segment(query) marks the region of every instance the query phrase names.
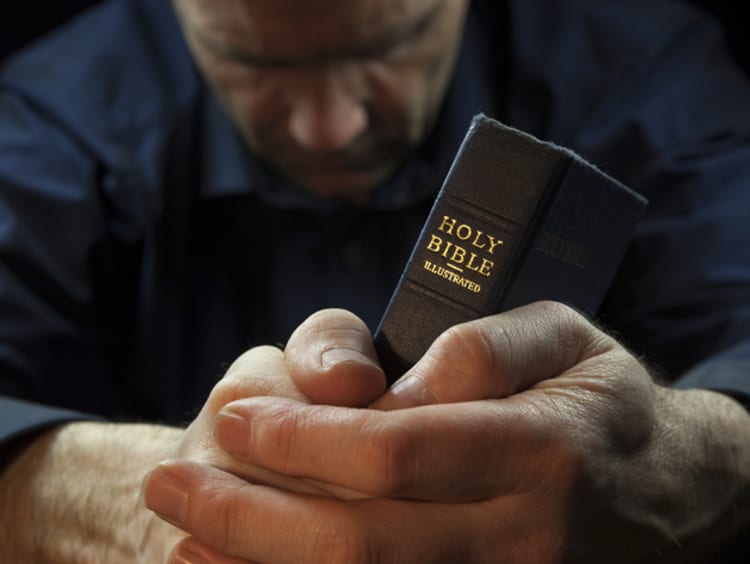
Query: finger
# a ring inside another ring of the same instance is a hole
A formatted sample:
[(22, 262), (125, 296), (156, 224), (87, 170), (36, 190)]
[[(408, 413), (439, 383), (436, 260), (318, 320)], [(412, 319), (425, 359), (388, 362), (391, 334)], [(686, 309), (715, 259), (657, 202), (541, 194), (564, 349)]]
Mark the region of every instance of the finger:
[(557, 302), (538, 302), (533, 304), (452, 327), (440, 336), (417, 363), (377, 401), (371, 407), (388, 410), (427, 404), (456, 402), (505, 397), (528, 388), (541, 381), (555, 377), (585, 360), (607, 352), (616, 346), (615, 342), (574, 310)]
[(270, 346), (259, 346), (248, 350), (235, 360), (230, 366), (223, 377), (214, 388), (207, 403), (208, 408), (215, 413), (222, 406), (236, 399), (255, 396), (273, 396), (286, 397), (299, 401), (307, 401), (306, 397), (298, 390), (287, 369), (284, 354), (280, 349)]
[(245, 559), (239, 559), (228, 556), (221, 553), (193, 537), (186, 537), (175, 546), (168, 560), (168, 564), (199, 564), (203, 563), (220, 564), (253, 564), (253, 562)]
[[(213, 421), (218, 410), (229, 402), (241, 398), (263, 395), (281, 396), (307, 402), (307, 398), (299, 392), (289, 376), (284, 355), (280, 349), (268, 346), (252, 348), (239, 357), (230, 367), (225, 376), (213, 389), (200, 416), (187, 431), (198, 433), (198, 438), (193, 441), (204, 445), (212, 445), (215, 441), (213, 434)], [(214, 465), (247, 480), (288, 490), (309, 493), (331, 495), (347, 499), (365, 497), (362, 493), (353, 491), (330, 484), (318, 484), (310, 480), (300, 480), (254, 465), (245, 463), (214, 448), (202, 449), (197, 455), (199, 461)], [(191, 453), (178, 449), (175, 455), (196, 457), (196, 453)]]
[[(164, 461), (148, 476), (144, 485), (144, 500), (148, 508), (188, 533), (213, 550), (227, 557), (274, 564), (316, 562), (349, 564), (353, 562), (413, 562), (462, 561), (460, 555), (468, 552), (464, 539), (477, 534), (467, 524), (465, 517), (478, 511), (456, 505), (426, 504), (405, 501), (368, 499), (354, 502), (344, 502), (323, 497), (295, 494), (250, 484), (214, 468), (181, 460)], [(176, 498), (176, 502), (166, 499), (165, 490)], [(482, 510), (480, 515), (486, 521), (486, 511)]]
[(183, 441), (174, 454), (182, 457), (187, 456), (216, 466), (257, 483), (271, 484), (277, 487), (315, 492), (321, 492), (315, 486), (257, 466), (245, 464), (216, 448), (213, 436), (213, 421), (216, 413), (226, 404), (239, 398), (252, 397), (259, 395), (276, 395), (293, 398), (299, 401), (307, 401), (305, 397), (297, 390), (288, 373), (283, 353), (280, 349), (269, 346), (261, 346), (250, 349), (237, 358), (228, 369), (224, 377), (216, 384), (199, 416), (191, 425), (186, 432), (190, 439)]
[(289, 371), (294, 382), (301, 392), (314, 403), (347, 406), (365, 406), (382, 394), (386, 386), (385, 376), (379, 365), (370, 332), (364, 323), (352, 313), (339, 309), (327, 309), (313, 314), (297, 328), (290, 338), (285, 351)]
[[(531, 401), (522, 401), (515, 396), (506, 400), (447, 404), (386, 412), (295, 403), (278, 398), (255, 398), (234, 402), (223, 409), (216, 421), (216, 436), (220, 446), (241, 460), (284, 474), (336, 485), (375, 496), (444, 500), (464, 500), (481, 499), (517, 489), (519, 481), (526, 483), (545, 478), (549, 465), (565, 462), (554, 446), (558, 422)], [(551, 452), (551, 458), (532, 465), (527, 461), (541, 459)]]

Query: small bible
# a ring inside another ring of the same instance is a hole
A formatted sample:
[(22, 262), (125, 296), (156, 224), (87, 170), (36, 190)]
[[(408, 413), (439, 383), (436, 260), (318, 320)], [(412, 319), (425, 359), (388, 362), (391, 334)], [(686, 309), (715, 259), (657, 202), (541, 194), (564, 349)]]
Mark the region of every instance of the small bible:
[(613, 279), (647, 203), (644, 198), (565, 148), (546, 142), (480, 114), (473, 121), (445, 179), (375, 335), (375, 346), (390, 384), (418, 360), (438, 335), (451, 326), (542, 299), (564, 302), (590, 315), (596, 311)]

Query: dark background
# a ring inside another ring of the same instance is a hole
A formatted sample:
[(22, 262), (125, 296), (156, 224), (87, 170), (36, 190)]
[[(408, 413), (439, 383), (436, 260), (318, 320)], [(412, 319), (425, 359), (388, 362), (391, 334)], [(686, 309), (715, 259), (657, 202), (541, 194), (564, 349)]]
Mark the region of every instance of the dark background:
[(750, 75), (750, 32), (747, 27), (750, 22), (744, 14), (745, 9), (741, 15), (740, 7), (747, 4), (747, 0), (688, 0), (694, 4), (716, 16), (723, 24), (732, 53), (748, 75)]
[(24, 45), (68, 19), (87, 7), (97, 3), (97, 0), (69, 0), (55, 1), (23, 0), (16, 2), (11, 0), (4, 3), (0, 20), (0, 61), (14, 50)]
[[(4, 11), (6, 12), (0, 20), (0, 61), (13, 51), (73, 16), (85, 8), (98, 2), (95, 0), (64, 0), (60, 2), (34, 2), (34, 0), (26, 0), (26, 4), (6, 1)], [(722, 22), (726, 30), (731, 50), (746, 72), (750, 75), (750, 32), (747, 28), (748, 20), (740, 15), (740, 7), (745, 0), (685, 0), (697, 5), (706, 11), (715, 14)], [(13, 13), (7, 13), (12, 9), (8, 6), (12, 6)]]

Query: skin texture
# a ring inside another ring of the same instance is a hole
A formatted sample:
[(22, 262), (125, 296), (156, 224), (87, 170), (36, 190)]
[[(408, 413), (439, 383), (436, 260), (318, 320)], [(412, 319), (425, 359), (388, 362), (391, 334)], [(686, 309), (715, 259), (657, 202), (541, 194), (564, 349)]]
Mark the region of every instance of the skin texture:
[[(185, 430), (153, 425), (136, 425), (87, 422), (67, 424), (46, 432), (21, 453), (4, 472), (0, 484), (0, 537), (5, 557), (14, 562), (96, 563), (139, 562), (148, 563), (165, 562), (173, 548), (185, 535), (153, 514), (145, 511), (140, 500), (140, 489), (144, 475), (165, 458), (176, 457), (214, 466), (259, 481), (273, 482), (273, 473), (238, 465), (217, 447), (212, 438), (213, 417), (220, 406), (232, 399), (257, 395), (280, 395), (305, 401), (289, 378), (283, 379), (274, 362), (282, 354), (276, 349), (258, 348), (238, 358), (212, 392), (196, 420)], [(318, 493), (319, 488), (288, 478), (280, 478), (277, 483), (280, 487)], [(247, 362), (252, 364), (252, 375), (245, 369)]]
[[(179, 561), (178, 553), (189, 549), (192, 544), (180, 542), (187, 536), (169, 523), (168, 510), (155, 514), (145, 510), (141, 497), (142, 478), (164, 460), (176, 459), (231, 474), (253, 483), (271, 485), (285, 490), (348, 499), (363, 498), (364, 494), (330, 484), (291, 477), (237, 460), (219, 447), (214, 438), (214, 423), (219, 410), (226, 404), (237, 399), (258, 396), (279, 396), (306, 403), (308, 399), (298, 391), (286, 368), (283, 352), (273, 347), (257, 347), (246, 352), (235, 361), (212, 391), (198, 416), (186, 429), (144, 424), (120, 424), (85, 422), (62, 425), (41, 435), (19, 454), (3, 472), (0, 481), (0, 544), (3, 548), (3, 557), (13, 562), (100, 563), (166, 562), (174, 550), (173, 561)], [(168, 483), (151, 481), (143, 493), (175, 508), (183, 502), (184, 495)], [(340, 369), (333, 365), (324, 372), (341, 379)], [(349, 362), (343, 361), (342, 369), (347, 371)]]
[(99, 563), (165, 562), (171, 547), (184, 535), (154, 515), (143, 511), (138, 495), (143, 474), (163, 459), (182, 434), (182, 430), (150, 425), (79, 422), (62, 425), (41, 434), (4, 468), (0, 481), (0, 544), (3, 548), (3, 559), (9, 562), (94, 564)]
[[(749, 525), (748, 416), (743, 408), (725, 396), (705, 391), (678, 391), (656, 385), (635, 357), (575, 312), (557, 303), (540, 303), (457, 327), (443, 335), (405, 378), (416, 380), (373, 398), (373, 410), (329, 405), (343, 397), (324, 382), (351, 377), (352, 406), (377, 389), (381, 376), (369, 355), (370, 337), (359, 320), (341, 310), (322, 311), (300, 326), (285, 353), (271, 346), (252, 349), (238, 359), (214, 389), (197, 419), (185, 431), (154, 426), (74, 423), (44, 434), (6, 468), (0, 487), (0, 541), (8, 558), (21, 562), (568, 562), (703, 562), (717, 560), (721, 545)], [(311, 405), (296, 384), (316, 391), (324, 405)]]
[[(581, 316), (559, 304), (544, 303), (459, 326), (442, 336), (400, 384), (387, 391), (363, 323), (342, 310), (321, 312), (300, 327), (284, 350), (261, 346), (241, 356), (211, 393), (196, 420), (186, 430), (147, 425), (73, 423), (42, 433), (15, 457), (0, 477), (0, 545), (5, 559), (14, 562), (476, 562), (705, 562), (715, 560), (721, 544), (749, 524), (750, 420), (743, 408), (726, 396), (704, 391), (683, 392), (658, 386), (637, 359)], [(174, 0), (196, 60), (250, 148), (284, 176), (315, 194), (361, 204), (433, 127), (453, 64), (466, 2), (459, 0)]]
[(191, 49), (204, 76), (212, 86), (252, 152), (267, 161), (279, 173), (318, 196), (339, 198), (354, 203), (363, 203), (374, 188), (389, 176), (432, 129), (453, 69), (467, 4), (467, 0), (314, 0), (309, 2), (250, 0), (175, 0), (175, 5)]
[[(657, 385), (635, 357), (581, 316), (561, 304), (541, 303), (456, 327), (443, 335), (406, 377), (418, 380), (403, 395), (397, 386), (372, 404), (391, 411), (310, 404), (282, 398), (260, 397), (236, 400), (222, 407), (215, 422), (216, 440), (241, 463), (362, 493), (345, 500), (280, 490), (249, 482), (214, 467), (180, 460), (165, 461), (147, 478), (143, 496), (148, 507), (163, 512), (160, 490), (166, 482), (184, 496), (178, 511), (169, 514), (170, 521), (192, 535), (186, 542), (193, 550), (262, 562), (703, 562), (718, 558), (721, 544), (748, 525), (748, 414), (727, 396), (704, 391), (677, 391)], [(295, 338), (311, 346), (287, 348), (285, 363), (289, 376), (309, 387), (331, 375), (320, 361), (320, 350), (341, 344), (342, 351), (354, 351), (343, 368), (351, 373), (360, 362), (363, 390), (373, 382), (371, 359), (361, 362), (361, 344), (370, 338), (347, 312), (331, 311), (319, 313), (295, 332)], [(318, 331), (336, 325), (335, 333)]]

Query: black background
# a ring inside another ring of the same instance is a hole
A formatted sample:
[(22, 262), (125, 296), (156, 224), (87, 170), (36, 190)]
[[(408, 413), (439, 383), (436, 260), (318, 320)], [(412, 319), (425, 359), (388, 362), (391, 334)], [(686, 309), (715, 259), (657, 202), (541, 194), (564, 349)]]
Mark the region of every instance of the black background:
[[(64, 0), (60, 2), (42, 2), (30, 0), (19, 2), (5, 2), (4, 13), (0, 19), (0, 60), (6, 57), (9, 53), (70, 18), (88, 6), (95, 4), (98, 0)], [(743, 0), (686, 0), (715, 15), (722, 21), (726, 30), (731, 50), (746, 72), (750, 75), (750, 33), (746, 32), (747, 20), (739, 13)]]

